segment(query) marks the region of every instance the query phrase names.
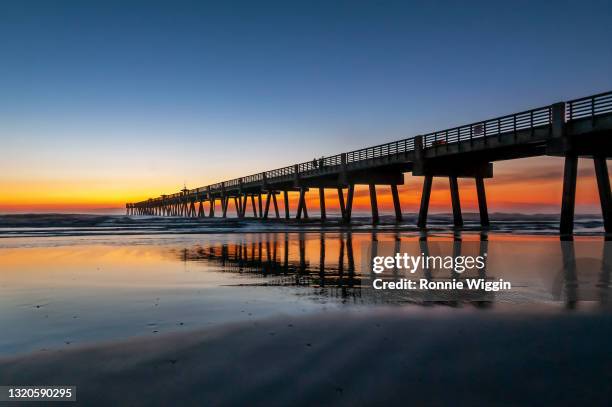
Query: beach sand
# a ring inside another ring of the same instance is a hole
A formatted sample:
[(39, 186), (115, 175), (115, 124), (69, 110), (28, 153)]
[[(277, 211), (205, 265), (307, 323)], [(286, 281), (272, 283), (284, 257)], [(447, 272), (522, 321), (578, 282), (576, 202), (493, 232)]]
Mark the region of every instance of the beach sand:
[(0, 383), (4, 385), (77, 385), (77, 403), (90, 406), (129, 405), (333, 405), (546, 405), (608, 405), (612, 396), (610, 339), (612, 335), (612, 314), (535, 312), (528, 314), (495, 310), (485, 311), (432, 308), (417, 312), (398, 308), (346, 312), (331, 312), (305, 317), (280, 317), (185, 333), (139, 338), (66, 350), (47, 350), (0, 360)]

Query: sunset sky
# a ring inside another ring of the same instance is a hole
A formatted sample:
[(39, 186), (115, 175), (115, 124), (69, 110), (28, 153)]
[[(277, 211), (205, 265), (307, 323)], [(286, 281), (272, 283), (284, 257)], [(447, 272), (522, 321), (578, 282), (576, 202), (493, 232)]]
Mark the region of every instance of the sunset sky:
[[(118, 212), (125, 203), (180, 190), (184, 184), (191, 188), (321, 157), (612, 89), (612, 5), (609, 1), (501, 2), (322, 2), (149, 2), (107, 2), (100, 4), (72, 1), (29, 1), (0, 3), (0, 212)], [(494, 178), (486, 181), (491, 212), (558, 213), (560, 203), (562, 159), (543, 157), (495, 164)], [(577, 212), (599, 213), (592, 163), (585, 160), (579, 166)], [(416, 212), (423, 179), (408, 174), (401, 190), (404, 210)], [(435, 179), (431, 210), (444, 213), (450, 210), (447, 179)], [(461, 181), (461, 202), (466, 210), (475, 209), (474, 181)], [(369, 203), (365, 191), (358, 190), (356, 207), (363, 210)], [(391, 209), (387, 187), (380, 187), (383, 210)]]

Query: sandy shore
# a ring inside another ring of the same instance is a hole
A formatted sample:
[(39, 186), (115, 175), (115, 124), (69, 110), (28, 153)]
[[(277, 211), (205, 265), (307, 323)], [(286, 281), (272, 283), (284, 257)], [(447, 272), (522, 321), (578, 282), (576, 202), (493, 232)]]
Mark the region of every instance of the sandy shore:
[(285, 317), (194, 332), (144, 338), (67, 350), (43, 351), (0, 360), (0, 384), (74, 384), (78, 386), (77, 398), (82, 405), (427, 405), (539, 405), (610, 405), (612, 394), (610, 379), (612, 324), (612, 315), (556, 314), (513, 315), (509, 313), (431, 310), (415, 313), (395, 309), (343, 314), (334, 313), (298, 318)]

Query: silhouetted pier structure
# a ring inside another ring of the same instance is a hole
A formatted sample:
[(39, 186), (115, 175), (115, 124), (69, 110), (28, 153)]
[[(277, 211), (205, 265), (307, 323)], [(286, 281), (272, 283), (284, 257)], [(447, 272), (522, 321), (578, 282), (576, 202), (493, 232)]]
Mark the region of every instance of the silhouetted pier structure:
[(612, 233), (612, 198), (606, 160), (612, 156), (612, 92), (606, 92), (457, 127), (339, 154), (193, 189), (184, 189), (180, 192), (126, 205), (128, 215), (182, 216), (187, 217), (214, 217), (219, 206), (221, 216), (225, 218), (231, 201), (239, 218), (246, 218), (250, 200), (253, 217), (268, 219), (273, 208), (275, 218), (280, 218), (278, 199), (284, 199), (284, 218), (290, 219), (289, 193), (299, 193), (295, 219), (309, 218), (306, 197), (311, 188), (318, 189), (321, 219), (326, 220), (325, 189), (332, 189), (337, 194), (343, 221), (350, 223), (355, 185), (369, 186), (372, 218), (374, 224), (379, 222), (376, 186), (390, 186), (393, 199), (396, 219), (401, 222), (402, 214), (397, 186), (404, 183), (404, 172), (424, 177), (418, 221), (418, 227), (426, 228), (433, 177), (445, 177), (449, 179), (454, 226), (461, 227), (463, 223), (457, 178), (475, 179), (481, 224), (485, 229), (489, 224), (484, 179), (493, 177), (493, 163), (497, 161), (540, 156), (557, 156), (565, 158), (561, 210), (560, 231), (562, 235), (572, 235), (573, 229), (578, 157), (593, 159), (605, 229), (606, 233)]

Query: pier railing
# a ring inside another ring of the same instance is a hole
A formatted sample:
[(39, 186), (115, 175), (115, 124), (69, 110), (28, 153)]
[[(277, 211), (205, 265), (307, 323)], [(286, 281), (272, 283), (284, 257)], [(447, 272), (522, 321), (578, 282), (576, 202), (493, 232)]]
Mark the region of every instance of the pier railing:
[(612, 112), (612, 92), (608, 92), (599, 94), (577, 99), (566, 102), (566, 120), (573, 120), (588, 117), (594, 118), (596, 116)]
[(430, 133), (423, 136), (423, 144), (425, 148), (442, 144), (446, 144), (475, 139), (497, 136), (501, 134), (516, 132), (527, 129), (534, 129), (538, 127), (549, 125), (552, 119), (552, 108), (549, 106), (544, 107), (504, 116), (449, 129)]

